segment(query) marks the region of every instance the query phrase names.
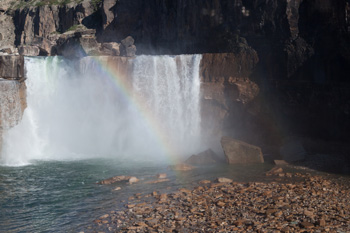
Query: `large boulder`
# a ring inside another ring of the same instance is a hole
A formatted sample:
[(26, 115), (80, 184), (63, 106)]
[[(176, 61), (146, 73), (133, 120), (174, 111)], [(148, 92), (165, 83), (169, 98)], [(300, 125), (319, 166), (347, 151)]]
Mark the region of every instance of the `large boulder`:
[(134, 40), (131, 36), (129, 36), (127, 37), (121, 41), (122, 47), (121, 55), (129, 57), (132, 57), (136, 55), (136, 50), (137, 52), (136, 46), (134, 44), (135, 41)]
[(264, 161), (262, 153), (261, 148), (229, 137), (222, 137), (221, 142), (227, 161), (230, 164), (238, 164), (259, 163), (263, 163)]
[(208, 164), (221, 163), (222, 161), (216, 154), (215, 152), (214, 152), (210, 149), (207, 150), (202, 152), (196, 155), (193, 155), (185, 161), (185, 163), (198, 165), (203, 164), (201, 165)]
[(112, 42), (108, 42), (110, 43), (102, 43), (101, 48), (101, 53), (102, 55), (115, 56), (119, 56), (120, 54), (120, 43)]

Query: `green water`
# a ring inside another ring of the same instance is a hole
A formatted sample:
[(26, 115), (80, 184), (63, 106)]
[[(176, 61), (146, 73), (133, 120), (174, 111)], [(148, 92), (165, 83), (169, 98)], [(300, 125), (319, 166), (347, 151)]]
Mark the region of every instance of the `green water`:
[[(54, 162), (37, 162), (31, 165), (20, 167), (0, 167), (0, 232), (73, 232), (83, 230), (96, 218), (112, 210), (116, 210), (122, 206), (122, 201), (136, 193), (149, 193), (155, 190), (169, 192), (180, 187), (193, 187), (200, 179), (213, 179), (219, 176), (229, 177), (239, 181), (263, 181), (267, 178), (262, 174), (272, 167), (269, 165), (231, 166), (225, 165), (201, 167), (189, 172), (174, 172), (167, 169), (167, 165), (163, 164), (147, 162), (124, 162), (113, 160), (84, 160), (86, 161)], [(131, 175), (140, 178), (141, 182), (131, 185), (126, 183), (107, 185), (101, 185), (95, 184), (99, 181), (117, 175)], [(167, 173), (170, 182), (155, 184), (143, 184), (144, 181), (155, 179), (156, 173)], [(116, 186), (122, 187), (121, 191), (113, 191)]]

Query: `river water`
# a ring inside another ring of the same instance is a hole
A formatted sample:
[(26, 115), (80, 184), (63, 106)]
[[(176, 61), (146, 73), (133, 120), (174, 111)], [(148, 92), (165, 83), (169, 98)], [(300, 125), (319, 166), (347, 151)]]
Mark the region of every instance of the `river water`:
[[(223, 176), (232, 178), (236, 181), (268, 181), (264, 174), (272, 165), (240, 165), (234, 166), (222, 165), (201, 167), (189, 172), (176, 172), (168, 170), (166, 164), (146, 161), (126, 161), (106, 159), (89, 159), (91, 160), (68, 161), (37, 161), (30, 165), (17, 167), (0, 166), (0, 232), (77, 232), (91, 225), (93, 220), (104, 214), (122, 207), (129, 196), (138, 193), (151, 193), (155, 190), (162, 192), (170, 192), (182, 187), (190, 188), (198, 184), (199, 180), (208, 179), (212, 180), (217, 177)], [(118, 183), (110, 185), (98, 185), (96, 182), (117, 175), (128, 175), (135, 176), (141, 179), (139, 183), (131, 185), (124, 183)], [(156, 173), (167, 173), (170, 182), (156, 184), (145, 184), (146, 181), (155, 180)], [(118, 191), (113, 191), (117, 186), (122, 188)]]

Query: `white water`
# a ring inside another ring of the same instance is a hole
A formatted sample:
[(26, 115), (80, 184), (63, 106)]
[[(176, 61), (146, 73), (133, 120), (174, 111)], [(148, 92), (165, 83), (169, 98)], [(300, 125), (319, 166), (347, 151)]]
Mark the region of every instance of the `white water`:
[(174, 57), (166, 56), (140, 56), (133, 60), (133, 75), (130, 77), (133, 89), (126, 91), (114, 82), (111, 76), (104, 72), (96, 61), (91, 58), (87, 58), (74, 62), (57, 57), (37, 58), (25, 58), (27, 93), (27, 108), (20, 123), (5, 133), (2, 151), (2, 164), (11, 165), (20, 165), (27, 164), (34, 160), (71, 160), (101, 157), (124, 158), (135, 160), (147, 160), (151, 159), (166, 160), (173, 153), (180, 157), (185, 156), (198, 151), (200, 142), (200, 120), (199, 97), (200, 91), (199, 71), (200, 55), (183, 55)]

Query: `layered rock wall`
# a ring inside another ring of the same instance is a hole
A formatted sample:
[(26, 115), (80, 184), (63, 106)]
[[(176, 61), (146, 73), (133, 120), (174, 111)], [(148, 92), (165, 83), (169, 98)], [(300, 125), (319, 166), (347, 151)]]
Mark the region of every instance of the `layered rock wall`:
[(6, 56), (0, 56), (0, 121), (0, 130), (7, 129), (14, 126), (21, 120), (23, 111), (26, 107), (26, 89), (24, 73), (24, 60), (23, 56), (17, 56), (10, 55)]
[[(21, 8), (16, 9), (9, 7), (0, 9), (0, 23), (5, 26), (0, 28), (0, 48), (17, 46), (28, 55), (53, 55), (57, 54), (71, 56), (73, 50), (84, 51), (78, 56), (93, 55), (122, 55), (132, 57), (136, 51), (135, 46), (121, 43), (128, 36), (133, 36), (139, 54), (175, 54), (198, 53), (204, 54), (201, 65), (203, 99), (202, 104), (203, 125), (219, 135), (227, 134), (254, 144), (280, 144), (283, 138), (296, 134), (322, 138), (328, 140), (349, 140), (347, 133), (350, 129), (349, 116), (350, 82), (348, 78), (350, 71), (349, 0), (212, 0), (195, 1), (191, 0), (103, 0), (98, 5), (86, 0), (79, 3)], [(22, 46), (37, 46), (39, 50), (28, 47)]]

